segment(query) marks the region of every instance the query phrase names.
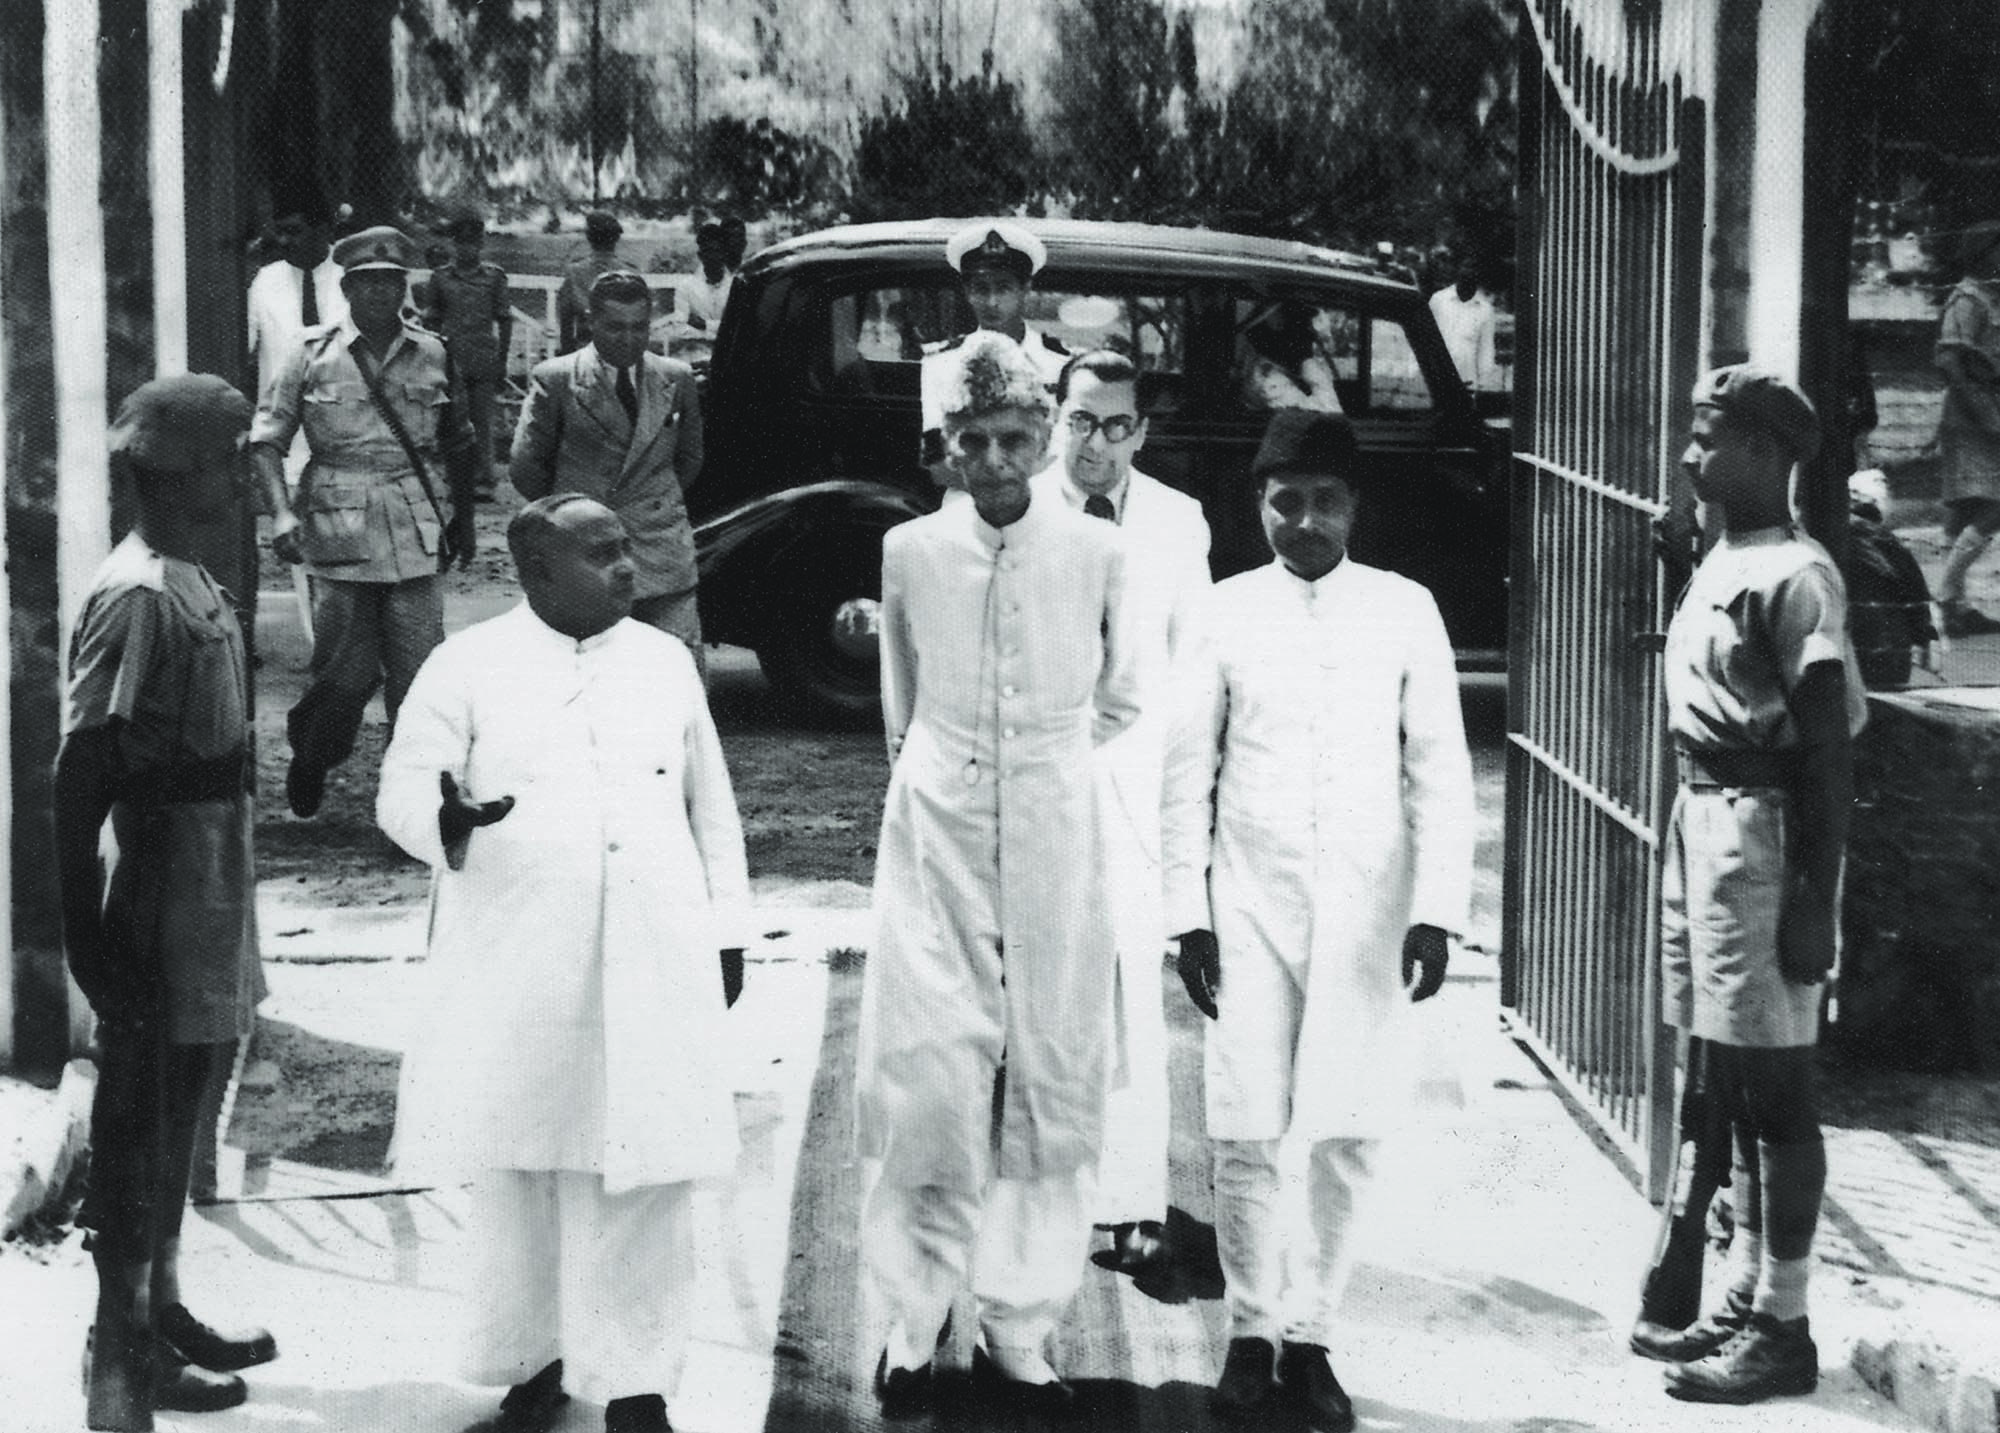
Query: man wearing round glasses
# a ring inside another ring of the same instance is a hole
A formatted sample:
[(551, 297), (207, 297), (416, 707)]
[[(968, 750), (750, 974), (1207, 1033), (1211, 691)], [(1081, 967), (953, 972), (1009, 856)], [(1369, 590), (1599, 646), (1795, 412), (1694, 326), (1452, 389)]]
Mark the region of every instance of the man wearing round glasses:
[(1095, 764), (1118, 975), (1118, 1032), (1125, 1080), (1108, 1097), (1095, 1212), (1098, 1225), (1112, 1232), (1113, 1246), (1098, 1262), (1138, 1277), (1165, 1259), (1170, 1114), (1161, 964), (1167, 933), (1159, 858), (1169, 670), (1189, 630), (1192, 606), (1209, 583), (1210, 534), (1199, 503), (1134, 468), (1132, 459), (1146, 439), (1146, 423), (1138, 408), (1138, 370), (1130, 358), (1112, 350), (1094, 350), (1070, 359), (1058, 379), (1059, 426), (1066, 433), (1061, 458), (1033, 480), (1037, 500), (1065, 504), (1114, 525), (1127, 555), (1127, 606), (1140, 682), (1140, 716), (1130, 727), (1098, 748)]

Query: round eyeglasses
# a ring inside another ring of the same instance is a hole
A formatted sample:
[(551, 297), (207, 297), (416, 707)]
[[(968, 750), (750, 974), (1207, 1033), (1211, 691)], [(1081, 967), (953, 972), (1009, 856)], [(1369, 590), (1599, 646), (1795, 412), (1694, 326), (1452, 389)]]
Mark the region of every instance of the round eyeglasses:
[(1120, 443), (1129, 439), (1137, 430), (1141, 420), (1134, 416), (1120, 414), (1101, 419), (1091, 413), (1079, 410), (1070, 413), (1066, 420), (1069, 433), (1079, 440), (1088, 439), (1093, 433), (1101, 432), (1108, 443)]

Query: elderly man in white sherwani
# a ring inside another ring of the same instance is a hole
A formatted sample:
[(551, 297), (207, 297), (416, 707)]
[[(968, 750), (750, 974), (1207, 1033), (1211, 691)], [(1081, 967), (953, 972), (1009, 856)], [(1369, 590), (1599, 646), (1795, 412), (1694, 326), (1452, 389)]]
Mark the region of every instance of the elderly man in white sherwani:
[(934, 1348), (954, 1298), (971, 1280), (982, 1340), (974, 1373), (1016, 1402), (1054, 1413), (1071, 1398), (1046, 1356), (1055, 1322), (1081, 1282), (1090, 1232), (1089, 1199), (1109, 1069), (1113, 959), (1092, 775), (1093, 745), (1133, 721), (1136, 687), (1124, 602), (1124, 550), (1108, 526), (1030, 492), (1049, 434), (1049, 398), (1034, 364), (1004, 335), (969, 337), (945, 405), (945, 451), (971, 498), (889, 531), (884, 548), (881, 644), (884, 718), (894, 759), (875, 877), (876, 937), (865, 968), (857, 1078), (860, 1153), (875, 1164), (862, 1215), (862, 1265), (888, 1332), (874, 1375), (885, 1415), (908, 1416), (931, 1404)]
[[(1449, 934), (1461, 930), (1469, 907), (1475, 803), (1452, 651), (1432, 596), (1419, 585), (1345, 555), (1357, 502), (1355, 441), (1344, 417), (1291, 409), (1273, 415), (1253, 468), (1265, 531), (1279, 560), (1216, 585), (1202, 623), (1210, 654), (1188, 676), (1198, 712), (1176, 744), (1167, 840), (1168, 889), (1189, 996), (1213, 1021), (1206, 1036), (1207, 1130), (1212, 1143), (1218, 1244), (1226, 1282), (1231, 1341), (1214, 1402), (1223, 1416), (1261, 1421), (1279, 1391), (1315, 1433), (1339, 1433), (1355, 1422), (1327, 1350), (1352, 1251), (1351, 1224), (1381, 1141), (1409, 1110), (1413, 1004), (1437, 993), (1446, 972)], [(1306, 1146), (1306, 1199), (1317, 1249), (1295, 1263), (1289, 1291), (1279, 1156), (1285, 1139)]]
[(732, 1171), (738, 1140), (724, 1054), (724, 1010), (740, 988), (748, 892), (742, 835), (726, 767), (691, 655), (678, 639), (629, 618), (635, 577), (627, 537), (611, 510), (578, 494), (554, 494), (520, 510), (507, 533), (527, 602), (446, 640), (417, 673), (384, 761), (377, 808), (382, 829), (434, 871), (428, 993), (403, 1064), (396, 1137), (398, 1170), (419, 1177), (471, 1180), (469, 1379), (513, 1384), (495, 1426), (514, 1432), (548, 1426), (570, 1389), (605, 1408), (607, 1433), (662, 1433), (684, 1359), (694, 1298), (692, 1181)]
[(1209, 589), (1209, 530), (1198, 502), (1132, 467), (1147, 426), (1138, 409), (1138, 370), (1126, 355), (1099, 349), (1071, 359), (1058, 378), (1056, 395), (1063, 456), (1033, 480), (1034, 496), (1063, 504), (1112, 524), (1127, 549), (1126, 601), (1140, 686), (1140, 717), (1097, 749), (1096, 776), (1102, 813), (1102, 853), (1112, 904), (1118, 992), (1114, 1008), (1118, 1058), (1105, 1118), (1105, 1136), (1094, 1208), (1098, 1225), (1112, 1232), (1111, 1268), (1138, 1275), (1165, 1257), (1170, 1121), (1166, 1032), (1161, 975), (1168, 934), (1160, 859), (1164, 764), (1171, 671), (1176, 654), (1189, 645), (1193, 606)]

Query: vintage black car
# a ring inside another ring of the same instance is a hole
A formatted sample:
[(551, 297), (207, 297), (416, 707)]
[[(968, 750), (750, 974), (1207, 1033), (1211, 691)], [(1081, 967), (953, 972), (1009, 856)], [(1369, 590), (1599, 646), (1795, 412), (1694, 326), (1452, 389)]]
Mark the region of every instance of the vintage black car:
[[(1479, 418), (1417, 289), (1368, 258), (1297, 244), (1177, 228), (1068, 221), (1022, 221), (1046, 243), (1049, 258), (1031, 296), (1028, 321), (1075, 351), (1108, 344), (1126, 349), (1142, 368), (1140, 403), (1150, 429), (1135, 466), (1202, 501), (1213, 535), (1212, 567), (1218, 579), (1270, 560), (1247, 469), (1273, 403), (1336, 401), (1354, 424), (1367, 467), (1368, 496), (1350, 547), (1357, 558), (1413, 576), (1435, 593), (1463, 666), (1499, 666), (1505, 652), (1507, 544), (1503, 436)], [(767, 247), (743, 267), (716, 338), (706, 389), (707, 465), (688, 496), (699, 550), (701, 619), (709, 640), (751, 647), (780, 695), (820, 716), (865, 716), (877, 703), (874, 625), (882, 536), (888, 527), (936, 507), (939, 495), (919, 462), (919, 362), (924, 346), (974, 327), (942, 248), (964, 219), (843, 226)], [(1269, 355), (1274, 331), (1310, 357), (1274, 375)]]

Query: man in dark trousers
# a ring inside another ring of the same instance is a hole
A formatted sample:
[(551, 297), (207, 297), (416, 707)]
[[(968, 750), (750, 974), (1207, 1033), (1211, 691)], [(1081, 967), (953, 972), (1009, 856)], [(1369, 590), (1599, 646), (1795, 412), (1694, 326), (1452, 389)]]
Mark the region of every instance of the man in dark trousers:
[(1734, 1277), (1721, 1308), (1690, 1328), (1636, 1350), (1674, 1363), (1665, 1376), (1668, 1393), (1689, 1402), (1748, 1403), (1816, 1388), (1817, 1354), (1807, 1320), (1807, 1278), (1827, 1169), (1813, 1083), (1822, 982), (1837, 959), (1841, 864), (1852, 796), (1850, 741), (1866, 719), (1866, 699), (1848, 631), (1845, 587), (1828, 552), (1794, 525), (1789, 504), (1789, 474), (1817, 448), (1820, 425), (1810, 404), (1787, 380), (1740, 364), (1710, 372), (1695, 386), (1691, 440), (1682, 461), (1721, 536), (1697, 569), (1669, 626), (1664, 685), (1681, 778), (1668, 831), (1663, 879), (1663, 1009), (1668, 1022), (1701, 1043), (1709, 1098), (1721, 1101), (1736, 1141)]
[[(317, 813), (328, 773), (352, 752), (368, 700), (382, 686), (390, 725), (419, 666), (443, 638), (441, 571), (455, 558), (463, 565), (472, 557), (476, 451), (463, 391), (438, 337), (406, 325), (401, 314), (416, 249), (401, 232), (383, 225), (348, 236), (333, 248), (350, 314), (344, 321), (308, 331), (264, 389), (251, 430), (251, 458), (274, 509), (273, 550), (287, 563), (305, 563), (314, 579), (314, 640), (310, 684), (286, 720), (292, 753), (286, 781), (288, 805), (301, 818)], [(295, 500), (285, 490), (283, 457), (301, 429), (311, 450)]]
[(647, 352), (653, 310), (651, 291), (639, 275), (628, 271), (601, 275), (590, 290), (591, 342), (579, 350), (537, 364), (513, 443), (509, 479), (523, 498), (533, 500), (561, 491), (581, 492), (607, 505), (619, 518), (631, 543), (636, 580), (632, 617), (681, 639), (703, 668), (694, 541), (682, 493), (697, 477), (703, 458), (702, 420), (694, 373), (686, 363)]
[[(132, 477), (138, 524), (101, 566), (71, 637), (68, 704), (53, 793), (65, 947), (71, 970), (99, 1019), (100, 1072), (92, 1111), (90, 1188), (82, 1214), (100, 1286), (85, 1377), (89, 1428), (150, 1430), (154, 1408), (209, 1412), (243, 1402), (246, 1385), (231, 1372), (276, 1357), (268, 1332), (219, 1333), (188, 1312), (179, 1280), (180, 1232), (204, 1086), (229, 1060), (264, 992), (255, 928), (247, 682), (240, 629), (226, 596), (195, 558), (204, 528), (227, 517), (247, 496), (240, 442), (252, 411), (243, 395), (217, 376), (183, 375), (149, 382), (125, 400), (112, 427), (109, 449)], [(99, 835), (109, 819), (117, 852), (108, 872), (99, 865)]]

